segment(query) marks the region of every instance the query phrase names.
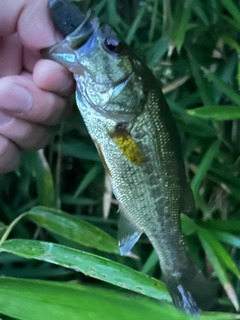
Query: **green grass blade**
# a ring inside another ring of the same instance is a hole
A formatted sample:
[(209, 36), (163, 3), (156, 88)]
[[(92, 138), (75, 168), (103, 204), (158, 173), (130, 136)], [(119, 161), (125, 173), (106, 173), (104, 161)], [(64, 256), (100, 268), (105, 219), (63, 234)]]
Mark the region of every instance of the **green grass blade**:
[(203, 228), (198, 230), (198, 235), (205, 252), (211, 264), (217, 275), (220, 282), (224, 288), (229, 298), (232, 302), (235, 307), (236, 311), (237, 310), (239, 309), (239, 305), (237, 297), (235, 292), (231, 284), (225, 269), (222, 265), (209, 242), (206, 238), (206, 233), (203, 232)]
[[(227, 95), (229, 99), (239, 106), (240, 106), (240, 96), (233, 88), (228, 85), (223, 81), (219, 78), (213, 73), (205, 68), (202, 68), (202, 69), (209, 80), (213, 82), (219, 90), (220, 90)], [(212, 104), (208, 104), (210, 105), (214, 105), (214, 103)]]
[(194, 177), (191, 183), (191, 186), (194, 196), (196, 196), (198, 192), (201, 182), (205, 176), (205, 175), (209, 169), (213, 160), (218, 153), (219, 151), (220, 143), (222, 143), (218, 140), (215, 140), (210, 146), (202, 159), (202, 160)]
[(210, 220), (208, 221), (201, 221), (200, 224), (202, 227), (215, 230), (227, 232), (240, 232), (240, 221), (238, 220)]
[(224, 42), (237, 51), (237, 53), (240, 53), (240, 46), (233, 38), (226, 34), (221, 37), (221, 38)]
[(240, 31), (240, 21), (238, 21), (235, 19), (230, 18), (229, 16), (223, 15), (222, 14), (222, 18), (235, 28), (236, 30)]
[(6, 231), (8, 227), (4, 224), (5, 223), (0, 222), (0, 239), (2, 236)]
[(217, 231), (211, 230), (211, 234), (215, 236), (218, 240), (224, 243), (232, 246), (238, 248), (240, 248), (240, 239), (239, 237), (234, 235), (230, 233), (219, 231)]
[(171, 41), (176, 47), (179, 53), (183, 45), (185, 39), (186, 33), (189, 29), (195, 27), (195, 25), (190, 24), (189, 21), (191, 16), (191, 12), (192, 0), (186, 0), (177, 3), (176, 10), (174, 17), (173, 18), (174, 23), (171, 32)]
[(153, 37), (155, 28), (157, 23), (157, 18), (158, 8), (158, 4), (159, 0), (154, 0), (153, 13), (150, 29), (148, 38), (149, 42), (152, 42)]
[(154, 249), (153, 249), (151, 253), (142, 267), (141, 272), (147, 274), (158, 264), (159, 259)]
[(169, 38), (168, 36), (164, 36), (156, 41), (147, 52), (146, 57), (147, 64), (149, 68), (153, 68), (161, 59), (167, 51), (168, 50)]
[(240, 119), (240, 109), (239, 107), (231, 106), (219, 106), (213, 105), (215, 106), (205, 106), (203, 107), (190, 110), (187, 111), (188, 114), (199, 118), (213, 120), (222, 121), (235, 120)]
[(117, 18), (119, 18), (117, 13), (116, 4), (115, 0), (110, 0), (110, 1), (108, 0), (107, 2), (107, 6), (108, 18), (109, 24), (113, 26), (116, 25), (119, 19)]
[(141, 8), (140, 8), (138, 13), (129, 30), (125, 40), (127, 44), (129, 44), (131, 43), (142, 20), (144, 15), (147, 8), (147, 2), (144, 2)]
[(98, 165), (93, 166), (88, 172), (82, 180), (78, 187), (73, 196), (74, 199), (78, 197), (90, 184), (98, 175), (102, 170), (103, 169), (102, 165), (96, 164)]
[(219, 0), (223, 3), (222, 4), (229, 13), (238, 21), (240, 21), (240, 12), (238, 8), (234, 3), (232, 0)]
[(157, 280), (111, 260), (85, 252), (52, 243), (29, 240), (12, 239), (5, 242), (1, 248), (1, 251), (3, 251), (18, 255), (30, 259), (35, 259), (55, 264), (81, 272), (89, 276), (120, 287), (154, 298), (161, 300), (172, 301), (166, 289), (164, 284)]
[(100, 229), (94, 226), (82, 219), (72, 215), (63, 212), (59, 210), (52, 209), (44, 207), (35, 207), (28, 212), (30, 219), (34, 222), (50, 231), (70, 240), (88, 247), (91, 247), (103, 251), (112, 253), (119, 254), (119, 250), (118, 248), (117, 241), (109, 235)]
[(201, 99), (204, 105), (214, 105), (215, 103), (212, 90), (209, 84), (203, 76), (203, 74), (199, 65), (190, 50), (187, 50), (188, 55), (191, 68), (192, 72), (194, 78), (200, 93)]
[(200, 229), (199, 227), (198, 232), (199, 236), (204, 239), (212, 249), (220, 261), (234, 274), (239, 278), (240, 278), (240, 273), (236, 265), (226, 250), (221, 244), (214, 236), (210, 231), (204, 229)]
[(55, 197), (55, 192), (52, 174), (48, 163), (44, 154), (43, 150), (41, 150), (37, 152), (32, 152), (28, 154), (29, 159), (29, 163), (36, 177), (37, 188), (38, 192), (38, 200), (40, 205), (55, 207), (56, 202)]

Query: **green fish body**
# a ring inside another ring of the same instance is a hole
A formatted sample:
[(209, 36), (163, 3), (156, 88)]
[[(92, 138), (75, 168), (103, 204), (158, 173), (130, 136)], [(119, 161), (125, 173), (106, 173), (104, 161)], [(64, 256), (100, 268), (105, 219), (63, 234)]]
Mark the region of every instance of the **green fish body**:
[[(199, 314), (199, 308), (196, 300), (200, 303), (206, 285), (204, 277), (194, 267), (187, 254), (181, 229), (180, 213), (195, 213), (195, 207), (191, 191), (186, 177), (180, 142), (175, 123), (156, 80), (150, 71), (138, 58), (126, 44), (122, 43), (109, 26), (99, 24), (98, 19), (85, 19), (77, 29), (63, 40), (48, 50), (48, 57), (59, 62), (68, 68), (74, 75), (76, 82), (76, 101), (89, 133), (97, 148), (107, 172), (120, 207), (119, 236), (119, 245), (121, 254), (126, 254), (134, 245), (142, 233), (146, 234), (158, 255), (163, 277), (175, 305), (180, 309), (192, 314)], [(51, 8), (61, 0), (51, 1)]]

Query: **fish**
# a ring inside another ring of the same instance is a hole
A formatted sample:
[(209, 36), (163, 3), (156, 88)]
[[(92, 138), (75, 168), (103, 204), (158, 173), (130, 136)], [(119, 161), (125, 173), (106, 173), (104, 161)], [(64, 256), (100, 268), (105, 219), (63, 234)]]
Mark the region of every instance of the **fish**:
[(186, 176), (180, 139), (174, 119), (156, 79), (148, 68), (135, 53), (132, 48), (127, 45), (111, 27), (100, 22), (98, 18), (88, 13), (84, 15), (71, 3), (65, 0), (50, 0), (48, 4), (51, 17), (56, 28), (66, 37), (51, 47), (42, 50), (42, 55), (46, 58), (51, 59), (60, 63), (73, 73), (76, 83), (76, 102), (87, 129), (96, 147), (111, 183), (114, 194), (119, 203), (119, 209), (120, 213), (118, 231), (118, 241), (120, 253), (124, 255), (130, 251), (143, 233), (147, 236), (158, 256), (163, 279), (175, 305), (179, 309), (193, 315), (199, 315), (209, 297), (209, 282), (189, 258), (181, 228), (180, 215), (184, 214), (192, 216), (197, 212), (189, 183)]

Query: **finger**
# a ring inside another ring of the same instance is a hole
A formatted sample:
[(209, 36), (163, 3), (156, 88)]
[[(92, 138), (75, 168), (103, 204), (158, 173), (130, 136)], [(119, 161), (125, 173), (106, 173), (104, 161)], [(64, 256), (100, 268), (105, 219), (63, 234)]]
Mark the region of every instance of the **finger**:
[(52, 91), (56, 93), (61, 96), (68, 96), (74, 93), (75, 83), (72, 74), (65, 68), (59, 64), (53, 61), (47, 60), (39, 60), (35, 66), (33, 72), (33, 80), (36, 85), (40, 88), (44, 90)]
[(0, 79), (0, 109), (4, 112), (24, 120), (36, 123), (50, 125), (54, 125), (60, 123), (66, 116), (71, 106), (67, 100), (53, 93), (39, 89), (34, 83), (28, 73), (28, 76), (20, 75), (22, 76), (15, 76), (5, 77)]
[(8, 172), (14, 169), (18, 166), (20, 159), (20, 152), (16, 145), (8, 139), (0, 135), (0, 174)]
[(7, 36), (12, 34), (16, 32), (19, 15), (24, 8), (24, 6), (26, 2), (26, 0), (11, 1), (7, 0), (1, 0), (0, 11), (0, 36)]
[(0, 135), (6, 137), (17, 145), (22, 149), (29, 150), (37, 150), (43, 148), (47, 144), (50, 135), (45, 127), (35, 124), (30, 123), (25, 121), (8, 115), (0, 111)]
[(17, 31), (19, 34), (22, 42), (30, 49), (38, 51), (40, 49), (44, 47), (50, 46), (56, 42), (59, 38), (58, 34), (55, 30), (51, 21), (47, 6), (48, 0), (35, 1), (33, 0), (19, 0), (17, 1), (1, 0), (0, 5), (0, 36), (13, 34)]
[(0, 62), (1, 66), (0, 71), (0, 77), (6, 76), (8, 75), (19, 74), (22, 70), (22, 46), (19, 38), (17, 34), (13, 34), (13, 35), (6, 37), (2, 37), (2, 39), (0, 39)]
[(19, 18), (18, 23), (18, 32), (23, 43), (27, 47), (32, 50), (38, 51), (40, 49), (50, 46), (59, 41), (59, 35), (55, 29), (51, 20), (47, 4), (49, 0), (33, 1), (26, 1), (27, 3)]
[(36, 63), (37, 63), (38, 60), (42, 59), (42, 58), (39, 52), (34, 52), (29, 49), (25, 47), (23, 49), (23, 57), (22, 61), (23, 65), (23, 70), (28, 71), (26, 72), (32, 73)]

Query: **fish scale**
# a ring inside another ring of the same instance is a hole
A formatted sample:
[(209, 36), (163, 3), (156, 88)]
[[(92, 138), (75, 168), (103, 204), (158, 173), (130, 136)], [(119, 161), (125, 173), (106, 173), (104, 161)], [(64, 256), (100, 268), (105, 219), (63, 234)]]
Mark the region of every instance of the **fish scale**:
[[(97, 19), (85, 19), (82, 14), (76, 13), (76, 17), (72, 17), (75, 25), (79, 20), (79, 27), (62, 41), (43, 51), (44, 56), (59, 62), (72, 72), (76, 81), (76, 100), (79, 109), (89, 133), (95, 144), (107, 172), (120, 207), (119, 233), (118, 235), (121, 255), (127, 253), (134, 245), (142, 233), (146, 234), (153, 246), (159, 258), (163, 278), (171, 295), (176, 307), (192, 314), (197, 315), (205, 302), (210, 300), (208, 285), (206, 280), (189, 259), (181, 230), (180, 213), (195, 213), (195, 207), (191, 190), (186, 177), (180, 142), (176, 126), (170, 111), (156, 80), (149, 70), (139, 59), (126, 44), (122, 42), (109, 26), (98, 23)], [(73, 5), (69, 3), (71, 10), (67, 11), (66, 0), (49, 0), (49, 6), (52, 18), (59, 30), (64, 32), (62, 23), (54, 19), (54, 12), (59, 15), (62, 3), (65, 14), (73, 15)], [(60, 16), (64, 19), (63, 11)]]

